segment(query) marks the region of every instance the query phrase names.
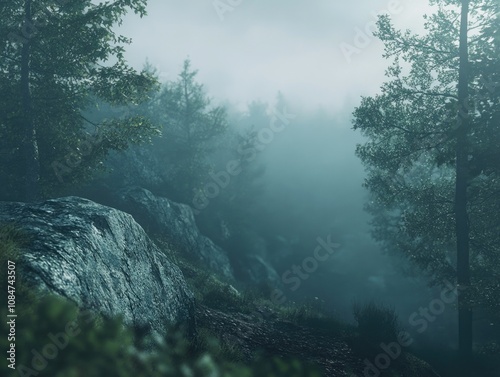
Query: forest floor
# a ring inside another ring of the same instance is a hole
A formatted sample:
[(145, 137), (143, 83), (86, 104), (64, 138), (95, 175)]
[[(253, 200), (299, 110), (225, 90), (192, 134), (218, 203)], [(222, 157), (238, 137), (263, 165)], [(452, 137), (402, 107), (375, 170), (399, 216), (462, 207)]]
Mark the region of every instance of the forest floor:
[[(251, 315), (237, 312), (224, 312), (201, 305), (197, 305), (196, 315), (198, 327), (207, 329), (218, 336), (220, 341), (228, 348), (241, 353), (246, 362), (251, 362), (256, 356), (273, 357), (278, 357), (291, 360), (299, 360), (316, 365), (322, 370), (324, 376), (341, 377), (375, 376), (375, 373), (365, 375), (363, 358), (356, 354), (348, 344), (348, 340), (335, 334), (329, 334), (323, 330), (299, 325), (278, 318), (273, 312), (266, 308), (259, 309), (262, 315), (257, 318)], [(439, 377), (428, 364), (409, 354), (403, 354), (398, 362), (391, 366), (379, 376), (430, 377)]]

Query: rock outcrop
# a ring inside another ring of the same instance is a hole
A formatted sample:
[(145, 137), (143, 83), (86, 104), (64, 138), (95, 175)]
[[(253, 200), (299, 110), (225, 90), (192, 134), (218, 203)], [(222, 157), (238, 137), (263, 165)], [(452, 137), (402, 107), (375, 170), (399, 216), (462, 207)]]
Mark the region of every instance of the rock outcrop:
[(181, 272), (157, 247), (129, 214), (78, 197), (69, 197), (33, 204), (0, 202), (0, 223), (15, 223), (30, 240), (23, 250), (19, 265), (27, 281), (44, 290), (66, 297), (86, 309), (94, 309), (106, 315), (121, 315), (125, 322), (139, 328), (163, 333), (167, 327), (181, 322), (194, 323), (194, 310), (193, 295), (188, 288)]
[(201, 234), (196, 224), (192, 208), (187, 205), (174, 202), (166, 198), (156, 196), (146, 189), (134, 187), (121, 190), (117, 195), (115, 206), (128, 213), (151, 234), (158, 235), (169, 242), (179, 251), (190, 255), (200, 262), (208, 266), (214, 271), (229, 279), (233, 279), (233, 271), (228, 256), (220, 247), (216, 245), (208, 238)]
[(238, 250), (238, 257), (232, 259), (233, 265), (237, 279), (244, 282), (252, 284), (262, 284), (260, 283), (270, 284), (273, 286), (281, 286), (281, 280), (271, 260), (272, 253), (269, 250), (267, 241), (256, 232), (250, 229), (246, 229), (239, 232), (233, 237), (231, 247), (233, 249)]

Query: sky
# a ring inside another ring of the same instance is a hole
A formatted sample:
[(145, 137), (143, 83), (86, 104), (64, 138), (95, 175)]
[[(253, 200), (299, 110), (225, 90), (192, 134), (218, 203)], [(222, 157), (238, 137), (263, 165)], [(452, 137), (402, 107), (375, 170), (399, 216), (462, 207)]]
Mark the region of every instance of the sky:
[(425, 1), (405, 0), (358, 0), (349, 2), (328, 0), (301, 1), (297, 0), (149, 0), (147, 17), (141, 19), (135, 15), (127, 15), (119, 32), (133, 39), (133, 43), (127, 47), (127, 58), (134, 67), (141, 68), (147, 59), (159, 71), (161, 80), (175, 80), (185, 58), (190, 57), (194, 68), (199, 70), (198, 80), (205, 84), (210, 95), (217, 101), (229, 101), (242, 110), (253, 100), (272, 102), (279, 90), (290, 101), (307, 110), (322, 109), (333, 114), (352, 108), (358, 103), (361, 95), (373, 95), (384, 80), (384, 71), (390, 63), (382, 58), (383, 44), (370, 34), (378, 12), (390, 14), (397, 28), (421, 31), (423, 22), (422, 15), (433, 11)]

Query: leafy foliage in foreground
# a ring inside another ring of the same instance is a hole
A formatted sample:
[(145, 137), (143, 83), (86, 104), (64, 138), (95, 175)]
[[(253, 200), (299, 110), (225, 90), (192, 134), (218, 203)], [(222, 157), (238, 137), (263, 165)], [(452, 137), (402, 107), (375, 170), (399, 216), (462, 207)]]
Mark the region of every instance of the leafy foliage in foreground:
[[(105, 318), (86, 311), (81, 311), (73, 304), (60, 298), (46, 297), (35, 303), (31, 311), (23, 311), (23, 315), (18, 317), (15, 347), (17, 352), (16, 367), (20, 376), (56, 377), (81, 376), (141, 377), (218, 376), (232, 377), (275, 376), (317, 377), (318, 373), (310, 370), (298, 361), (286, 361), (279, 359), (261, 360), (250, 366), (228, 360), (227, 352), (222, 352), (219, 344), (208, 336), (189, 341), (182, 332), (173, 331), (166, 337), (156, 336), (138, 340), (132, 330), (123, 325), (120, 319)], [(3, 362), (0, 371), (1, 375), (8, 375), (13, 371)], [(2, 337), (0, 344), (1, 349), (10, 349), (6, 337)], [(0, 326), (3, 333), (9, 331), (5, 322)], [(1, 315), (5, 317), (7, 311), (2, 308)]]
[(388, 343), (397, 340), (400, 328), (398, 317), (395, 310), (373, 302), (362, 304), (357, 303), (353, 305), (353, 312), (354, 318), (357, 324), (357, 333), (352, 342), (353, 347), (362, 355), (368, 356), (372, 356), (380, 351), (380, 344), (383, 342)]

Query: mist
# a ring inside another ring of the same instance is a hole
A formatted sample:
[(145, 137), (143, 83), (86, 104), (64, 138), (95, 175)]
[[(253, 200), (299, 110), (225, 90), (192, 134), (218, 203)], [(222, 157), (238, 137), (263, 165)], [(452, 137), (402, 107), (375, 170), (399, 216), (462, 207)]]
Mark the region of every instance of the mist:
[[(122, 2), (29, 1), (0, 5), (3, 19), (0, 72), (0, 263), (7, 266), (1, 282), (10, 315), (17, 301), (33, 323), (17, 341), (24, 347), (39, 348), (45, 364), (39, 369), (9, 342), (7, 373), (21, 362), (49, 375), (80, 374), (80, 357), (97, 371), (111, 359), (118, 376), (235, 375), (366, 376), (444, 377), (497, 376), (500, 363), (499, 211), (500, 121), (498, 44), (499, 6), (494, 0), (462, 1), (359, 0), (355, 3), (330, 1), (198, 0), (185, 1), (137, 0)], [(58, 327), (83, 310), (96, 312), (96, 324), (75, 319), (85, 330), (81, 339)], [(46, 356), (44, 333), (59, 351), (68, 347), (67, 359)], [(21, 276), (18, 302), (13, 292), (16, 272)], [(112, 346), (101, 349), (92, 339), (110, 339)], [(81, 348), (95, 348), (95, 356), (81, 354)], [(15, 321), (3, 329), (16, 336)]]

